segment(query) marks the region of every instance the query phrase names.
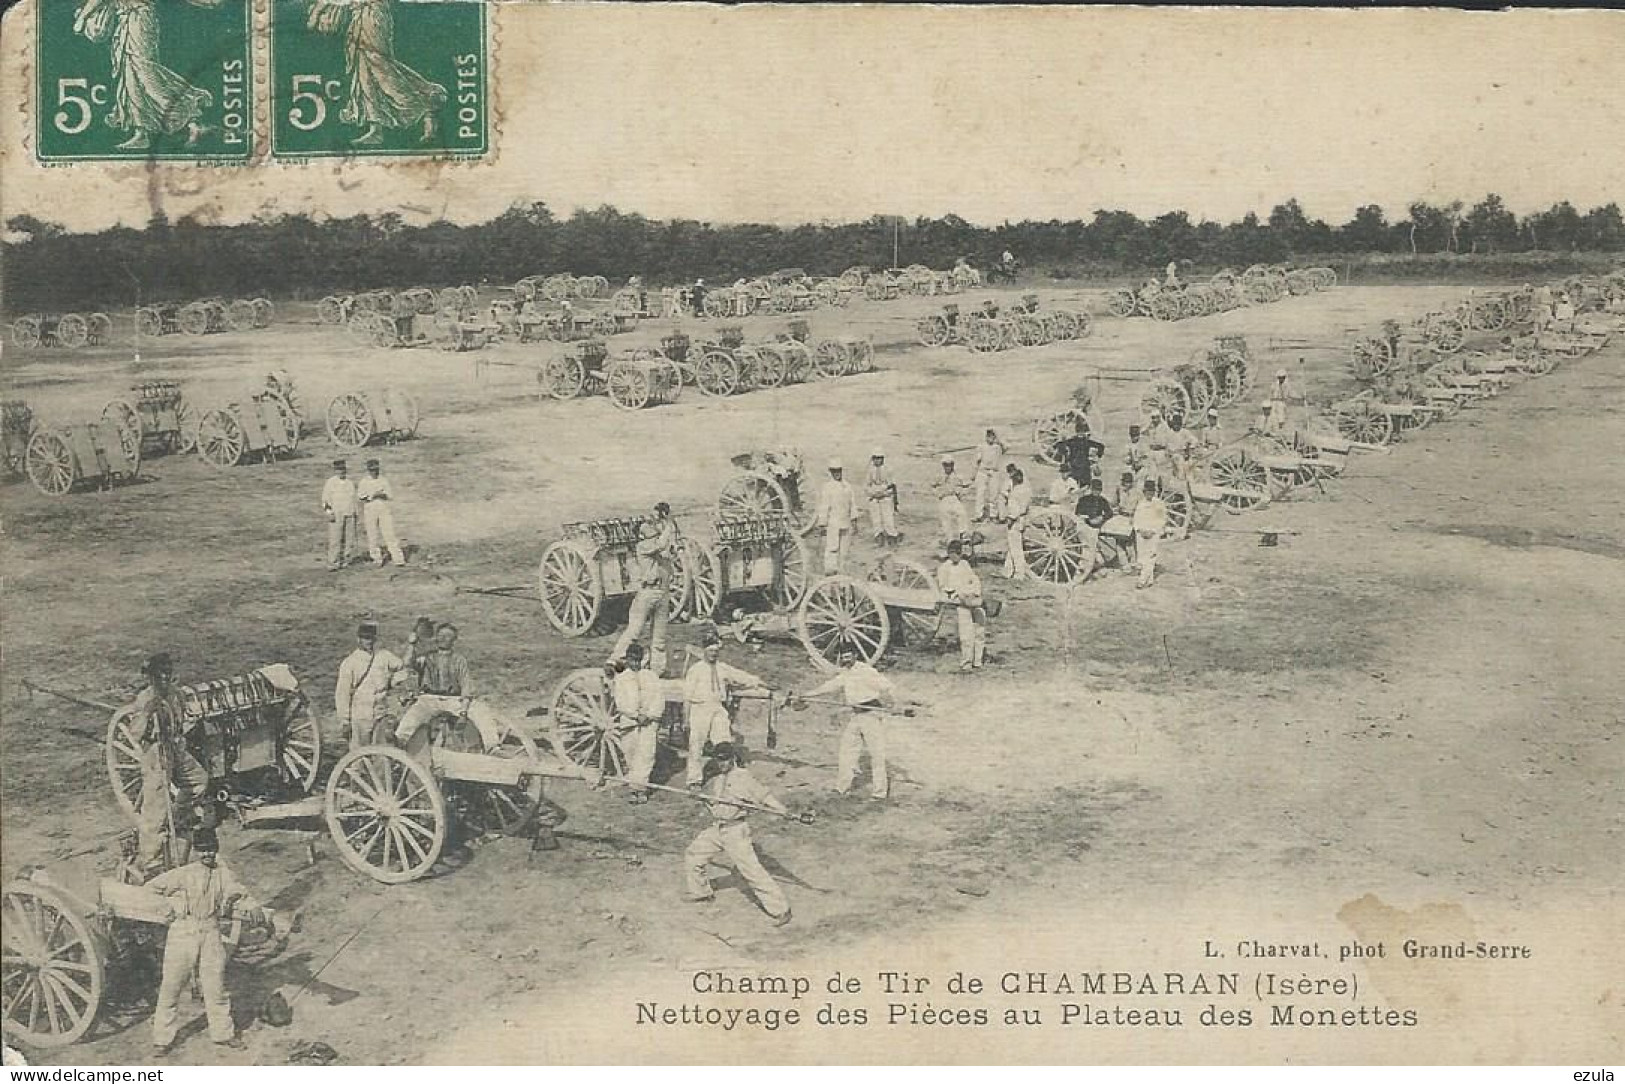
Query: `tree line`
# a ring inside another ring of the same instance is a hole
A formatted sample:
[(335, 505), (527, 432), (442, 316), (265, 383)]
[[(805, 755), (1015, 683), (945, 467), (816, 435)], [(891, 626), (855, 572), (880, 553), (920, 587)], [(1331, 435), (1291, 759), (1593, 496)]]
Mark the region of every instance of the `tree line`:
[(705, 278), (714, 283), (791, 267), (830, 276), (858, 264), (882, 269), (897, 261), (946, 269), (962, 256), (985, 268), (1008, 249), (1037, 275), (1104, 279), (1142, 274), (1177, 259), (1194, 272), (1292, 260), (1311, 262), (1355, 254), (1392, 255), (1625, 252), (1625, 221), (1616, 202), (1582, 212), (1568, 201), (1519, 217), (1492, 193), (1474, 205), (1411, 203), (1400, 217), (1375, 204), (1360, 207), (1349, 221), (1336, 226), (1308, 217), (1296, 199), (1223, 225), (1176, 210), (1147, 220), (1122, 210), (1096, 210), (1091, 218), (974, 225), (952, 214), (939, 218), (870, 217), (867, 221), (782, 226), (651, 219), (607, 206), (558, 217), (542, 202), (519, 203), (486, 222), (463, 226), (444, 221), (412, 226), (394, 211), (336, 219), (284, 213), (230, 226), (156, 217), (143, 228), (116, 227), (93, 233), (74, 233), (34, 216), (11, 217), (3, 247), (7, 312), (129, 309), (135, 304), (215, 295), (296, 298), (375, 288), (472, 283), (509, 284), (523, 276), (561, 272), (602, 275), (617, 283), (636, 273), (653, 285)]

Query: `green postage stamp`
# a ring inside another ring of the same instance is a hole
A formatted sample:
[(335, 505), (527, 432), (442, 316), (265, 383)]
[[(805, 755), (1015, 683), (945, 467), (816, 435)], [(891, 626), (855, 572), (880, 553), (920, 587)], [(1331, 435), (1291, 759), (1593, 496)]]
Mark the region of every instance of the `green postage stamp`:
[(274, 0), (272, 24), (272, 153), (281, 158), (392, 155), (480, 155), (488, 148), (486, 5), (482, 0), (407, 3), (400, 0)]
[(36, 154), (41, 161), (148, 159), (246, 160), (253, 150), (254, 128), (250, 0), (36, 0)]

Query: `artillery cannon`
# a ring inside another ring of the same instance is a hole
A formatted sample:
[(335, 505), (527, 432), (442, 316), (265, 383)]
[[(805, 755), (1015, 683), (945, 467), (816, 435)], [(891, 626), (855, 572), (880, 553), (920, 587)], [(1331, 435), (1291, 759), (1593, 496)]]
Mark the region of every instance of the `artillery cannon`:
[(76, 349), (89, 345), (103, 345), (111, 339), (113, 321), (104, 313), (29, 314), (18, 318), (11, 324), (11, 336), (14, 346), (23, 349), (30, 349), (45, 345)]
[(949, 605), (937, 586), (934, 576), (926, 567), (906, 559), (888, 555), (861, 580), (847, 575), (828, 576), (810, 585), (795, 614), (796, 636), (818, 668), (833, 668), (846, 651), (873, 665), (887, 652), (895, 637), (912, 644), (929, 644), (940, 627), (943, 608)]
[(297, 448), (302, 435), (301, 419), (288, 402), (277, 392), (267, 389), (254, 393), (245, 400), (202, 412), (198, 420), (196, 442), (199, 454), (207, 462), (220, 467), (233, 466), (252, 456), (271, 463), (281, 456), (291, 455)]
[(174, 381), (145, 381), (131, 386), (132, 397), (112, 400), (104, 408), (102, 416), (105, 421), (134, 430), (144, 449), (154, 446), (172, 454), (192, 451), (197, 445), (197, 421), (191, 417), (191, 410), (186, 402), (179, 383)]
[(330, 440), (343, 449), (355, 451), (375, 442), (392, 443), (413, 438), (421, 421), (416, 399), (404, 390), (389, 388), (341, 393), (330, 401), (326, 413), (326, 427)]
[(783, 512), (720, 514), (713, 523), (714, 540), (709, 547), (690, 537), (681, 539), (682, 557), (690, 587), (686, 601), (672, 612), (678, 617), (708, 619), (714, 616), (725, 598), (743, 593), (758, 594), (776, 609), (791, 609), (801, 602), (809, 581), (809, 560), (794, 523)]
[[(7, 1037), (35, 1049), (55, 1049), (75, 1043), (89, 1034), (116, 991), (121, 964), (138, 953), (158, 951), (159, 937), (154, 930), (168, 925), (173, 901), (153, 890), (119, 876), (103, 876), (84, 861), (72, 861), (37, 870), (7, 886), (0, 896), (0, 908), (4, 913), (4, 955), (0, 959), (0, 988), (6, 992), (0, 1019)], [(221, 923), (226, 949), (241, 961), (264, 962), (278, 954), (285, 943), (287, 930), (271, 928), (235, 915)]]
[(739, 470), (721, 487), (716, 506), (716, 514), (719, 519), (776, 513), (784, 515), (796, 533), (805, 535), (812, 527), (812, 515), (804, 503), (804, 468), (801, 453), (788, 449), (745, 452), (732, 457), (731, 462)]
[[(244, 790), (259, 795), (309, 794), (318, 783), (321, 760), (321, 729), (291, 668), (275, 663), (234, 677), (182, 686), (177, 690), (182, 706), (180, 724), (186, 747), (224, 791)], [(137, 733), (133, 702), (113, 712), (104, 741), (106, 766), (117, 805), (132, 824), (139, 821), (142, 798), (143, 735)]]
[[(587, 635), (600, 621), (607, 601), (628, 600), (639, 590), (639, 559), (635, 550), (647, 521), (643, 516), (564, 524), (562, 538), (550, 544), (541, 557), (539, 572), (539, 596), (550, 623), (562, 634), (573, 637)], [(676, 561), (668, 590), (669, 613), (681, 613), (690, 602), (691, 570), (688, 561)]]
[(141, 441), (139, 432), (113, 422), (101, 421), (62, 426), (34, 428), (28, 437), (23, 458), (24, 470), (37, 490), (48, 496), (61, 496), (88, 484), (108, 489), (116, 482), (131, 482), (138, 476), (141, 460)]

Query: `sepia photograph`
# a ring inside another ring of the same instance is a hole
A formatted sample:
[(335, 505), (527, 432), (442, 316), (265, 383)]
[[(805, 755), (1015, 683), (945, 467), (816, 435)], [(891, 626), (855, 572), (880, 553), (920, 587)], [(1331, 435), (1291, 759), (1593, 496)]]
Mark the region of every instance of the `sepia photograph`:
[(20, 0), (0, 25), (0, 1013), (7, 1066), (1058, 1065), (1553, 1065), (1595, 1071), (1625, 1056), (1625, 297), (1625, 16), (1616, 11), (531, 2), (527, 0)]

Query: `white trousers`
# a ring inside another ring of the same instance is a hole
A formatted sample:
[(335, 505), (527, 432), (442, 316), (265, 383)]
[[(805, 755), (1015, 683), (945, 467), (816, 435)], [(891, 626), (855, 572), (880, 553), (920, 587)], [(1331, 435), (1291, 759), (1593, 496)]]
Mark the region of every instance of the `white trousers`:
[(891, 496), (881, 498), (870, 498), (868, 504), (871, 520), (877, 539), (897, 535), (895, 502)]
[(1159, 555), (1162, 541), (1161, 532), (1136, 532), (1136, 552), (1139, 568), (1139, 586), (1150, 586), (1154, 583), (1156, 563)]
[(973, 498), (977, 519), (984, 516), (999, 519), (999, 499), (1000, 479), (998, 471), (978, 471), (974, 483)]
[(617, 661), (622, 659), (631, 643), (640, 639), (646, 627), (653, 625), (647, 667), (657, 675), (663, 675), (666, 664), (666, 638), (669, 615), (669, 597), (665, 587), (643, 587), (635, 594), (629, 608), (627, 626), (616, 643), (611, 659)]
[(956, 496), (941, 498), (939, 502), (939, 530), (944, 540), (952, 540), (969, 531), (970, 527), (969, 517), (963, 504)]
[(363, 504), (363, 520), (366, 530), (370, 558), (376, 564), (381, 564), (383, 553), (386, 548), (393, 562), (398, 566), (405, 566), (406, 560), (393, 521), (392, 510), (387, 502), (374, 500)]
[(708, 866), (719, 857), (724, 857), (747, 883), (762, 909), (776, 919), (790, 910), (790, 905), (780, 885), (762, 865), (754, 846), (748, 821), (742, 820), (715, 823), (701, 832), (685, 851), (686, 887), (690, 900), (710, 899), (714, 893), (709, 880)]
[(179, 1005), (182, 994), (188, 990), (195, 974), (201, 986), (210, 1038), (217, 1043), (231, 1040), (235, 1034), (230, 1001), (225, 986), (226, 951), (214, 921), (186, 918), (171, 924), (167, 932), (160, 985), (153, 1016), (153, 1043), (164, 1047), (175, 1040), (178, 1030)]
[(884, 712), (854, 709), (849, 720), (840, 737), (837, 752), (837, 774), (836, 789), (843, 794), (849, 791), (857, 776), (862, 753), (866, 748), (869, 754), (873, 796), (880, 798), (886, 797), (890, 788), (887, 767), (887, 718)]
[(960, 605), (955, 607), (958, 637), (962, 663), (977, 666), (982, 666), (985, 651), (985, 610), (980, 606), (973, 607)]
[(688, 704), (689, 735), (686, 779), (689, 784), (698, 784), (703, 780), (704, 748), (707, 743), (718, 744), (732, 739), (732, 723), (725, 706), (717, 702)]
[(658, 751), (658, 724), (651, 719), (621, 732), (622, 745), (627, 757), (627, 778), (634, 792), (644, 791), (650, 781)]
[(844, 569), (852, 532), (848, 529), (842, 529), (831, 526), (825, 528), (825, 545), (823, 559), (823, 570), (826, 575), (840, 574)]
[[(397, 743), (417, 755), (416, 751), (410, 749), (410, 744), (417, 733), (437, 715), (442, 713), (459, 714), (462, 702), (461, 697), (425, 694), (418, 696), (399, 721), (395, 733)], [(498, 748), (507, 735), (508, 727), (488, 705), (478, 699), (470, 704), (468, 719), (476, 727), (487, 750)]]

